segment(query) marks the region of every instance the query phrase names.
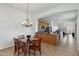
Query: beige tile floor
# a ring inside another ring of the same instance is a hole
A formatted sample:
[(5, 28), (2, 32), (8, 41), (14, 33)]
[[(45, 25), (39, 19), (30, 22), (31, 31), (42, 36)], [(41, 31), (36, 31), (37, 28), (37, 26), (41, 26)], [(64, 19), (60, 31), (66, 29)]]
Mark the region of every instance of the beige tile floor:
[[(42, 55), (40, 56), (78, 56), (78, 54), (76, 44), (76, 40), (71, 37), (73, 36), (69, 35), (69, 37), (65, 36), (66, 37), (60, 40), (60, 44), (57, 46), (52, 45), (45, 43), (42, 42)], [(12, 48), (8, 48), (0, 51), (0, 56), (14, 56), (14, 47), (10, 47)], [(37, 52), (37, 54), (35, 55), (39, 56), (41, 55)], [(21, 53), (21, 55), (22, 55), (22, 54)]]

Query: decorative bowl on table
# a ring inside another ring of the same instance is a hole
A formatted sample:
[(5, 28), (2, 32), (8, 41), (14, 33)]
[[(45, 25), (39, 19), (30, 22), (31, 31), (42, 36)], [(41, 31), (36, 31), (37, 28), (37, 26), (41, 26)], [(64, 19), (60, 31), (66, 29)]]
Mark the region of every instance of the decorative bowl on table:
[(27, 40), (30, 41), (30, 39), (31, 35), (27, 35)]

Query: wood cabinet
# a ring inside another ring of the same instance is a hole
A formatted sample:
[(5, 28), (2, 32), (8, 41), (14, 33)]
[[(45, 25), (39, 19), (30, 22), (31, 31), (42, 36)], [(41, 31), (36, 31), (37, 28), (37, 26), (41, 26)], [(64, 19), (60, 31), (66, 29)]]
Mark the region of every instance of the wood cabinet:
[(49, 25), (49, 23), (45, 21), (38, 20), (38, 28), (40, 29), (44, 28), (45, 30)]
[(41, 41), (46, 43), (54, 45), (58, 45), (59, 41), (59, 36), (57, 35), (50, 35), (42, 34), (37, 35), (42, 39)]

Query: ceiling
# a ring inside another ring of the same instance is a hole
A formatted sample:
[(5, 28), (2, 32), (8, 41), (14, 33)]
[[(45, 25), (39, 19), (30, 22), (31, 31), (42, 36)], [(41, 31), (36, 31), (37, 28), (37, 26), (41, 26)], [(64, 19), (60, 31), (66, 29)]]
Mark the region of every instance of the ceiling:
[(57, 13), (44, 16), (41, 18), (48, 20), (46, 19), (51, 20), (52, 19), (57, 21), (60, 20), (58, 21), (66, 19), (75, 18), (76, 16), (77, 10), (68, 10), (70, 11), (66, 11)]
[(53, 20), (54, 25), (61, 26), (61, 24), (68, 23), (68, 22), (72, 22), (72, 23), (76, 21), (77, 10), (68, 10), (70, 11), (66, 11), (53, 14), (47, 15), (42, 17), (42, 19), (46, 20), (50, 22)]
[[(28, 11), (30, 15), (36, 15), (40, 14), (40, 13), (48, 10), (57, 8), (57, 7), (66, 5), (67, 6), (74, 6), (72, 5), (77, 6), (79, 5), (78, 3), (28, 3)], [(48, 19), (49, 17), (55, 19), (56, 20), (57, 19), (58, 20), (65, 19), (65, 20), (74, 18), (75, 12), (75, 10), (71, 10), (69, 11), (61, 12), (49, 15), (48, 15), (44, 17), (42, 17)], [(27, 12), (27, 3), (7, 3), (5, 4), (11, 7), (19, 10), (27, 13), (26, 10)]]
[[(29, 14), (33, 15), (37, 15), (45, 11), (46, 11), (57, 8), (57, 7), (66, 5), (67, 6), (74, 6), (72, 5), (77, 6), (79, 6), (79, 4), (77, 3), (68, 3), (70, 4), (66, 3), (28, 3), (28, 10)], [(60, 25), (64, 23), (65, 23), (65, 19), (67, 23), (68, 20), (68, 22), (71, 21), (69, 22), (74, 21), (76, 15), (76, 11), (74, 10), (69, 10), (71, 11), (66, 11), (53, 14), (45, 16), (46, 17), (42, 17), (42, 18), (47, 19), (52, 18), (50, 19), (54, 20), (55, 24), (57, 21), (58, 26), (60, 23)], [(11, 7), (19, 10), (27, 13), (26, 10), (27, 12), (27, 3), (7, 3), (5, 4)], [(59, 21), (58, 22), (58, 20), (59, 20)], [(60, 22), (60, 20), (61, 20), (61, 21)]]
[[(74, 6), (79, 5), (78, 3), (28, 3), (29, 10), (29, 14), (35, 15), (47, 10), (53, 9), (62, 5), (62, 6), (66, 5), (69, 6), (76, 5)], [(27, 11), (27, 3), (5, 3), (8, 5), (12, 7), (22, 11), (25, 12)]]
[[(29, 14), (36, 15), (34, 14), (38, 14), (46, 10), (54, 8), (62, 4), (58, 3), (28, 3)], [(27, 3), (5, 3), (8, 5), (12, 7), (22, 11), (25, 12), (27, 11)]]

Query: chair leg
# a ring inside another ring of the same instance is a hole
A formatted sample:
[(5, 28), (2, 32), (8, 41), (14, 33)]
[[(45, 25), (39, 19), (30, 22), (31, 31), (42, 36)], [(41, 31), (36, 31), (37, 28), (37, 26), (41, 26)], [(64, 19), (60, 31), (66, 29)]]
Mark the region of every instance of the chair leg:
[(20, 49), (18, 49), (18, 57), (20, 53)]
[(19, 47), (17, 51), (18, 57), (19, 55)]
[(34, 56), (36, 56), (36, 51), (34, 49)]
[(25, 46), (23, 50), (24, 50), (23, 53), (24, 51), (24, 56), (26, 56), (27, 50)]
[(29, 57), (30, 55), (30, 46), (29, 48)]
[(14, 48), (14, 56), (16, 54), (17, 50), (18, 49)]
[(40, 51), (40, 56), (41, 54), (41, 49)]
[(39, 48), (39, 52), (41, 56), (41, 48)]
[(14, 56), (16, 53), (14, 49), (14, 51)]

